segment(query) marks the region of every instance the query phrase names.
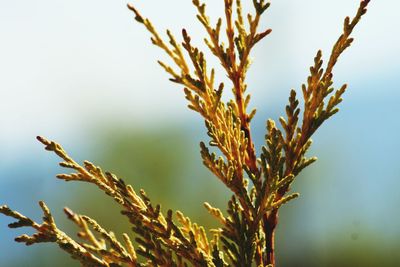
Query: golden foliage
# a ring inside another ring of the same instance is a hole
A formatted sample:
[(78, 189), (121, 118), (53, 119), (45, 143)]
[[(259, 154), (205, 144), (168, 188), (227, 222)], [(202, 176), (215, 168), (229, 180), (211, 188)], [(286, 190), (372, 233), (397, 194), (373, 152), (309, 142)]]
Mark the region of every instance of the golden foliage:
[(63, 160), (59, 165), (73, 171), (69, 174), (58, 174), (58, 178), (67, 181), (78, 181), (92, 183), (115, 200), (121, 207), (121, 213), (127, 217), (133, 226), (136, 248), (127, 233), (123, 235), (124, 245), (118, 241), (113, 233), (106, 230), (94, 220), (86, 216), (76, 214), (65, 207), (66, 216), (80, 228), (78, 235), (84, 242), (77, 242), (58, 229), (47, 206), (40, 202), (44, 215), (42, 225), (5, 206), (0, 206), (0, 213), (18, 220), (8, 226), (12, 228), (31, 227), (38, 232), (31, 236), (21, 235), (15, 241), (30, 244), (45, 242), (54, 242), (84, 266), (248, 266), (275, 267), (274, 240), (275, 228), (278, 222), (278, 210), (282, 205), (299, 196), (299, 193), (289, 193), (291, 184), (303, 169), (316, 161), (315, 157), (306, 158), (306, 153), (311, 145), (311, 137), (324, 122), (338, 111), (338, 106), (346, 89), (346, 84), (335, 90), (333, 86), (333, 69), (340, 55), (354, 40), (349, 36), (366, 10), (369, 0), (362, 0), (353, 19), (347, 17), (344, 21), (343, 33), (334, 45), (324, 70), (321, 51), (317, 52), (306, 83), (301, 86), (304, 107), (301, 111), (295, 89), (291, 90), (285, 116), (279, 119), (280, 129), (272, 119), (267, 120), (266, 144), (258, 157), (252, 140), (250, 124), (256, 110), (247, 111), (251, 95), (247, 93), (246, 75), (250, 64), (250, 55), (253, 47), (270, 33), (270, 29), (258, 31), (260, 19), (271, 4), (263, 0), (253, 0), (254, 14), (247, 14), (247, 23), (242, 13), (241, 0), (224, 0), (224, 18), (218, 18), (216, 25), (212, 25), (206, 11), (206, 5), (198, 0), (192, 0), (197, 12), (197, 18), (206, 30), (207, 36), (204, 40), (211, 52), (219, 61), (229, 79), (234, 97), (225, 103), (221, 100), (226, 84), (216, 81), (214, 68), (208, 68), (204, 52), (194, 45), (187, 30), (183, 29), (181, 42), (167, 29), (167, 42), (160, 35), (149, 19), (145, 18), (132, 4), (127, 7), (134, 12), (136, 20), (145, 26), (151, 35), (152, 43), (162, 49), (174, 64), (170, 66), (162, 61), (158, 62), (170, 76), (170, 80), (183, 86), (189, 108), (200, 114), (204, 118), (209, 140), (209, 146), (202, 142), (200, 148), (203, 164), (234, 193), (228, 204), (226, 215), (206, 202), (205, 207), (221, 224), (220, 229), (211, 229), (212, 240), (208, 239), (205, 229), (178, 211), (174, 214), (172, 210), (162, 213), (160, 205), (154, 206), (143, 190), (137, 194), (132, 187), (112, 173), (106, 172), (87, 160), (81, 165), (74, 161), (59, 144), (38, 136), (45, 149), (53, 152)]

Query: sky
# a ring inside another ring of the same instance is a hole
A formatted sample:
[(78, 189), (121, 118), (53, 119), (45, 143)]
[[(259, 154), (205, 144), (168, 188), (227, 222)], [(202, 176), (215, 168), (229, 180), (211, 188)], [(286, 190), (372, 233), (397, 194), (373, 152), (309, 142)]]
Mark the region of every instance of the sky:
[[(158, 58), (165, 59), (164, 55), (149, 43), (149, 36), (141, 26), (134, 22), (131, 12), (127, 10), (125, 1), (51, 1), (41, 0), (37, 1), (1, 1), (0, 6), (0, 31), (2, 38), (0, 45), (0, 85), (2, 96), (0, 100), (0, 112), (8, 115), (0, 117), (3, 130), (0, 135), (9, 153), (15, 150), (12, 143), (25, 143), (38, 133), (57, 136), (73, 134), (79, 128), (83, 129), (95, 120), (120, 120), (125, 123), (136, 122), (143, 124), (155, 124), (176, 118), (187, 119), (194, 115), (182, 109), (185, 102), (180, 88), (168, 82), (168, 76), (155, 63)], [(304, 81), (316, 50), (321, 48), (327, 54), (341, 30), (344, 16), (355, 14), (358, 1), (343, 0), (339, 1), (286, 1), (275, 1), (262, 22), (263, 27), (273, 28), (273, 32), (255, 51), (253, 68), (249, 75), (249, 83), (254, 95), (254, 105), (281, 103), (290, 88), (299, 88)], [(344, 54), (336, 70), (338, 84), (345, 81), (350, 83), (349, 98), (361, 93), (369, 95), (373, 92), (351, 85), (373, 77), (375, 81), (386, 81), (396, 75), (398, 70), (400, 39), (397, 34), (400, 22), (396, 17), (399, 4), (395, 1), (372, 1), (368, 14), (354, 33), (356, 40), (353, 47)], [(140, 10), (151, 19), (161, 32), (170, 27), (178, 37), (182, 27), (190, 28), (190, 32), (200, 45), (204, 32), (198, 22), (193, 20), (194, 10), (189, 1), (134, 1)], [(221, 8), (217, 1), (208, 1), (210, 16), (218, 14)], [(379, 89), (382, 94), (390, 94), (394, 90), (390, 85)]]

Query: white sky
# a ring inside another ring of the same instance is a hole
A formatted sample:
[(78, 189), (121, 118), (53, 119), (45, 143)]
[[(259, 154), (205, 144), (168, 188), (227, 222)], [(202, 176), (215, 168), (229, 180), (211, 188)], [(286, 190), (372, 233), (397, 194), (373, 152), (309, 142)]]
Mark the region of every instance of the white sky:
[[(184, 120), (196, 116), (184, 108), (186, 104), (179, 86), (168, 83), (168, 77), (154, 61), (165, 56), (149, 43), (149, 36), (141, 26), (134, 22), (132, 14), (127, 10), (125, 1), (82, 0), (40, 0), (32, 1), (22, 0), (18, 1), (0, 1), (0, 123), (3, 129), (0, 133), (2, 149), (14, 150), (38, 134), (58, 137), (82, 132), (88, 126), (110, 120), (126, 123), (153, 124), (162, 121)], [(255, 59), (253, 69), (249, 74), (250, 88), (253, 92), (256, 105), (285, 98), (290, 87), (298, 87), (304, 81), (316, 50), (320, 48), (327, 53), (341, 30), (343, 17), (353, 15), (358, 4), (355, 0), (315, 0), (293, 1), (272, 1), (272, 6), (264, 18), (263, 25), (273, 29), (273, 34), (258, 47), (253, 55)], [(392, 0), (372, 0), (369, 12), (355, 31), (356, 41), (353, 48), (343, 56), (336, 73), (339, 80), (351, 82), (398, 72), (400, 40), (399, 34), (400, 23), (396, 11), (400, 9), (400, 2)], [(193, 19), (194, 9), (189, 1), (178, 0), (162, 1), (143, 0), (134, 2), (154, 23), (161, 30), (169, 27), (178, 34), (182, 26), (189, 28), (194, 40), (200, 40), (203, 33), (201, 26)], [(210, 15), (220, 14), (221, 1), (208, 1)]]

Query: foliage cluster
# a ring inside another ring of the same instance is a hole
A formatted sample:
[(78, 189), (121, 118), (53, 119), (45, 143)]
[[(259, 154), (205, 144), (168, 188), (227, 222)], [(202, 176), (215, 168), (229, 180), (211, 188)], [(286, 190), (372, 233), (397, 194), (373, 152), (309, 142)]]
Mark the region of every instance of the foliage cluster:
[(219, 61), (229, 80), (233, 96), (227, 103), (222, 100), (225, 84), (217, 81), (214, 68), (208, 68), (205, 54), (192, 43), (190, 35), (186, 29), (182, 29), (182, 42), (178, 42), (171, 32), (167, 30), (167, 42), (162, 38), (149, 19), (143, 17), (133, 5), (127, 5), (135, 13), (135, 19), (150, 32), (152, 43), (162, 49), (172, 60), (173, 66), (159, 60), (159, 63), (171, 77), (170, 80), (183, 86), (189, 108), (200, 114), (204, 119), (210, 140), (208, 144), (201, 142), (200, 149), (204, 165), (233, 193), (228, 203), (226, 213), (206, 202), (204, 206), (220, 224), (220, 228), (211, 230), (211, 238), (206, 234), (206, 230), (192, 221), (181, 212), (162, 212), (160, 205), (154, 205), (142, 189), (139, 193), (116, 176), (87, 161), (81, 165), (73, 160), (59, 144), (41, 137), (37, 138), (46, 148), (62, 159), (60, 166), (72, 170), (72, 174), (58, 174), (58, 178), (67, 181), (79, 181), (94, 184), (117, 202), (122, 208), (121, 213), (129, 219), (135, 238), (133, 242), (128, 234), (123, 235), (124, 243), (119, 242), (113, 232), (105, 229), (90, 217), (74, 213), (69, 208), (64, 209), (66, 215), (79, 228), (78, 237), (82, 240), (76, 241), (56, 227), (54, 219), (44, 202), (39, 203), (44, 213), (43, 222), (38, 223), (6, 206), (0, 206), (0, 212), (17, 220), (8, 226), (12, 228), (31, 227), (36, 230), (36, 234), (19, 236), (15, 240), (29, 245), (45, 242), (54, 242), (84, 266), (250, 266), (275, 266), (274, 235), (278, 220), (278, 211), (282, 205), (297, 197), (299, 193), (290, 193), (290, 186), (301, 171), (315, 161), (316, 157), (307, 157), (306, 153), (311, 145), (311, 137), (322, 124), (338, 111), (338, 106), (346, 89), (346, 84), (335, 90), (333, 86), (333, 69), (340, 55), (353, 41), (350, 35), (366, 10), (369, 0), (362, 0), (355, 16), (344, 20), (343, 32), (335, 44), (324, 69), (321, 50), (317, 52), (306, 83), (302, 85), (303, 110), (299, 108), (300, 102), (295, 90), (291, 90), (285, 116), (279, 119), (280, 127), (271, 119), (267, 120), (266, 143), (258, 157), (252, 138), (250, 124), (256, 110), (247, 111), (251, 96), (247, 92), (246, 75), (251, 62), (250, 57), (253, 47), (271, 33), (271, 29), (258, 31), (260, 20), (271, 4), (263, 0), (253, 0), (254, 13), (244, 16), (240, 0), (224, 0), (225, 15), (213, 25), (206, 12), (206, 6), (198, 0), (192, 0), (197, 12), (197, 17), (208, 35), (204, 40), (211, 52)]

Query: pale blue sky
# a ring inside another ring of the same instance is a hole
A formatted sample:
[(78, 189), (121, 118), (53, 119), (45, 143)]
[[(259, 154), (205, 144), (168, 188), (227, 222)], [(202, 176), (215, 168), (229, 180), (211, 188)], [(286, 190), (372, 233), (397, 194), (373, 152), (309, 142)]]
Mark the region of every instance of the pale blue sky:
[[(159, 58), (165, 58), (159, 50), (150, 45), (148, 35), (141, 26), (134, 22), (132, 14), (125, 7), (126, 1), (79, 0), (49, 0), (27, 1), (0, 1), (0, 74), (0, 111), (3, 115), (0, 119), (3, 129), (0, 134), (3, 144), (9, 152), (16, 151), (38, 133), (58, 137), (82, 131), (94, 120), (112, 119), (127, 123), (133, 122), (151, 124), (166, 120), (186, 119), (196, 116), (184, 109), (185, 102), (179, 87), (168, 82), (168, 77), (154, 62)], [(344, 15), (354, 15), (358, 1), (343, 0), (333, 1), (310, 0), (306, 1), (286, 1), (272, 1), (272, 6), (264, 18), (262, 25), (273, 28), (273, 34), (255, 49), (253, 68), (249, 75), (249, 87), (253, 92), (256, 106), (281, 102), (291, 87), (299, 88), (300, 84), (304, 81), (316, 50), (321, 47), (326, 55), (341, 30)], [(400, 23), (396, 12), (400, 7), (399, 1), (381, 0), (372, 2), (367, 16), (355, 31), (356, 40), (353, 47), (341, 59), (336, 72), (337, 80), (350, 82), (349, 96), (361, 90), (367, 95), (372, 88), (363, 89), (350, 86), (365, 79), (383, 80), (398, 73), (400, 38), (398, 34)], [(151, 18), (159, 29), (172, 28), (177, 34), (183, 26), (189, 28), (195, 40), (200, 40), (204, 32), (198, 22), (193, 20), (194, 9), (189, 0), (155, 1), (134, 1), (141, 11)], [(221, 8), (218, 1), (208, 1), (210, 14), (218, 14)], [(383, 93), (390, 93), (391, 88), (378, 88)]]

